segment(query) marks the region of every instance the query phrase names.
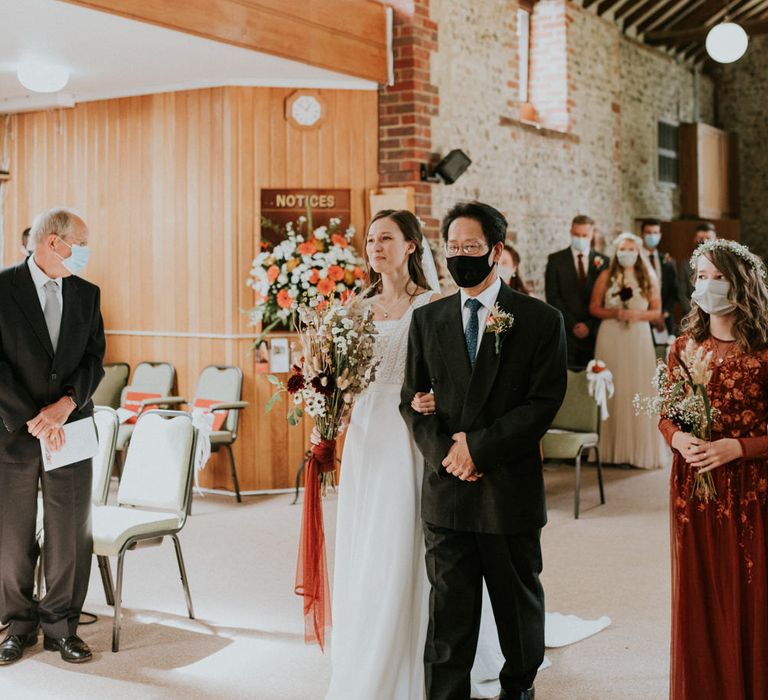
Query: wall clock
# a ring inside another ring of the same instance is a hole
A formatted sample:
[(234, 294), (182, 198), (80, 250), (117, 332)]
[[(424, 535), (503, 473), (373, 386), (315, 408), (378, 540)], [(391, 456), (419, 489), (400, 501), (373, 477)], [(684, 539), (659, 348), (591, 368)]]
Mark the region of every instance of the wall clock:
[(304, 90), (297, 90), (290, 95), (286, 100), (285, 107), (285, 116), (289, 123), (296, 127), (303, 129), (310, 129), (319, 126), (322, 122), (325, 116), (325, 105), (323, 100), (317, 93)]

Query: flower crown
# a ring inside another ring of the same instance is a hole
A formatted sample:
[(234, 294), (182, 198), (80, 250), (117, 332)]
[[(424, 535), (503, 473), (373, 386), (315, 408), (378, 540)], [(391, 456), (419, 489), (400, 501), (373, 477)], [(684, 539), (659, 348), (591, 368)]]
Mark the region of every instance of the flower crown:
[(705, 242), (699, 245), (691, 256), (690, 265), (692, 269), (696, 269), (698, 261), (702, 254), (715, 250), (723, 250), (741, 258), (746, 262), (764, 279), (766, 278), (766, 266), (760, 257), (750, 251), (748, 247), (735, 241), (726, 239), (716, 239)]

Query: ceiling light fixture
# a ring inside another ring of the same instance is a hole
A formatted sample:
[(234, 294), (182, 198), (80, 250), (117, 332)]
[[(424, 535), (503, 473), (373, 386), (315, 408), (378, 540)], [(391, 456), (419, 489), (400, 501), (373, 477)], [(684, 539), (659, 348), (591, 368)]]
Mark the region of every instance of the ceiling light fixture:
[(716, 25), (708, 32), (705, 43), (707, 52), (713, 60), (725, 64), (735, 62), (743, 56), (748, 46), (748, 36), (746, 32), (740, 25), (727, 20)]
[(70, 75), (68, 69), (61, 66), (39, 62), (26, 62), (18, 66), (17, 71), (17, 76), (19, 81), (24, 87), (33, 92), (46, 93), (58, 92), (66, 86), (69, 80)]

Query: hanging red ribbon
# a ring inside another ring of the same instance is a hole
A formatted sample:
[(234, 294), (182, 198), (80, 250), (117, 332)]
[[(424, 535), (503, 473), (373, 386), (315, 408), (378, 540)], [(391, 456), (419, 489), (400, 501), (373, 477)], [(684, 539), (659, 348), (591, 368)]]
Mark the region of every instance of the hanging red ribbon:
[(295, 593), (304, 598), (305, 640), (308, 644), (316, 641), (324, 652), (326, 629), (331, 628), (331, 602), (325, 543), (321, 490), (322, 475), (335, 470), (335, 455), (336, 439), (322, 439), (318, 445), (313, 445), (310, 457), (306, 465), (304, 502), (295, 587)]

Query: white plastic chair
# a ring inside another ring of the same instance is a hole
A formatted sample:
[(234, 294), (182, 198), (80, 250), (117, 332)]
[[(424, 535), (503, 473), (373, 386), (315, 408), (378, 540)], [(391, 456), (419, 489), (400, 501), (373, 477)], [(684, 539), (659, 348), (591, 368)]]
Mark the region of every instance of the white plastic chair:
[[(109, 573), (109, 556), (117, 556), (117, 586), (106, 597), (115, 605), (112, 650), (117, 653), (119, 646), (124, 560), (126, 552), (140, 542), (171, 537), (173, 541), (190, 619), (195, 619), (180, 543), (176, 534), (184, 527), (188, 515), (191, 496), (197, 435), (190, 415), (179, 411), (151, 410), (142, 413), (137, 421), (129, 447), (117, 496), (117, 505), (95, 507), (93, 513), (93, 530), (94, 552), (105, 559)], [(111, 586), (111, 574), (102, 580)]]

